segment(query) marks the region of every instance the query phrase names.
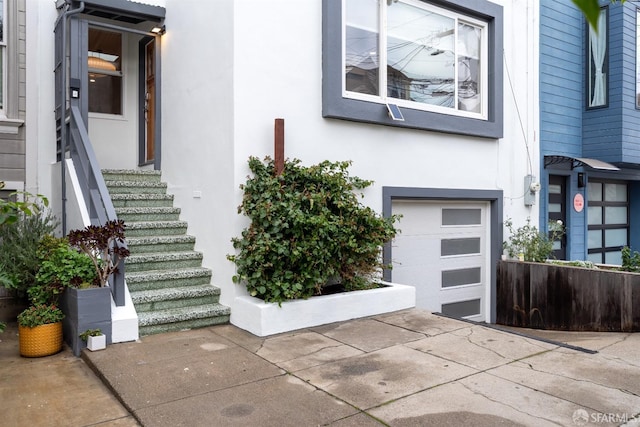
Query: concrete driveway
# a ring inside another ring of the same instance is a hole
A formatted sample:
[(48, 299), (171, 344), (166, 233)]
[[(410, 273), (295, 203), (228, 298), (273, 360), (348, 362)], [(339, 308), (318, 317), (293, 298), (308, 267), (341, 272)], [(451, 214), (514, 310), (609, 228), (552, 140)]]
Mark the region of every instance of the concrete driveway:
[[(564, 333), (518, 330), (514, 333), (435, 315), (416, 308), (399, 312), (260, 338), (230, 325), (148, 336), (136, 342), (112, 345), (102, 352), (83, 352), (83, 360), (61, 355), (45, 358), (0, 364), (2, 410), (14, 423), (7, 425), (90, 425), (199, 426), (450, 426), (470, 425), (475, 426), (579, 426), (640, 425), (640, 335), (619, 333)], [(54, 410), (47, 406), (46, 390), (38, 389), (42, 395), (29, 394), (22, 381), (47, 382), (29, 368), (37, 364), (57, 366), (56, 359), (64, 357), (56, 384), (48, 383), (53, 397), (72, 385), (79, 390), (69, 405)], [(103, 406), (104, 417), (88, 422), (77, 421), (82, 408)], [(49, 424), (38, 423), (41, 412), (26, 406), (27, 398), (51, 415)], [(60, 414), (68, 416), (67, 423), (53, 417)]]

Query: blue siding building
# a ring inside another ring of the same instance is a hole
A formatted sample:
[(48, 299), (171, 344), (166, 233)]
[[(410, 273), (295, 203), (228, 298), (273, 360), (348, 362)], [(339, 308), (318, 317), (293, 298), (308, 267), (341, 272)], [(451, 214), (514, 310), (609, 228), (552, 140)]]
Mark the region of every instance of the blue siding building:
[(609, 264), (621, 264), (621, 250), (625, 245), (640, 251), (640, 92), (637, 82), (638, 7), (634, 1), (621, 4), (603, 2), (597, 32), (590, 29), (580, 11), (570, 2), (558, 2), (554, 0), (540, 0), (540, 137), (541, 165), (540, 228), (546, 230), (550, 221), (562, 221), (566, 231), (564, 238), (555, 245), (555, 256), (560, 259), (585, 260)]

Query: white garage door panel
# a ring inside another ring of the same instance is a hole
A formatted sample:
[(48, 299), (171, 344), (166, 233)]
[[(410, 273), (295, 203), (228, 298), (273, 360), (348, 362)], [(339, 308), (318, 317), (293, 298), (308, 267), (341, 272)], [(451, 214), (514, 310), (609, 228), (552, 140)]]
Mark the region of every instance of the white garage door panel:
[(402, 215), (399, 225), (401, 231), (392, 244), (392, 281), (416, 286), (416, 306), (435, 312), (461, 314), (466, 318), (477, 320), (485, 320), (485, 303), (488, 279), (488, 251), (489, 239), (488, 214), (489, 210), (488, 203), (469, 202), (393, 201), (393, 213)]

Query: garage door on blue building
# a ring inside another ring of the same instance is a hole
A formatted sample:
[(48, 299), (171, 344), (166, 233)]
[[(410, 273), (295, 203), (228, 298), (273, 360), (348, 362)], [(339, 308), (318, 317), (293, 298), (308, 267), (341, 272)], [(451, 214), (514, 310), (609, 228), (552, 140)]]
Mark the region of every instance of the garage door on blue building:
[(416, 307), (456, 317), (479, 321), (485, 321), (487, 317), (487, 294), (489, 275), (490, 232), (489, 219), (489, 202), (393, 200), (392, 213), (402, 215), (399, 225), (401, 231), (392, 242), (392, 258), (393, 266), (391, 273), (393, 282), (416, 286)]

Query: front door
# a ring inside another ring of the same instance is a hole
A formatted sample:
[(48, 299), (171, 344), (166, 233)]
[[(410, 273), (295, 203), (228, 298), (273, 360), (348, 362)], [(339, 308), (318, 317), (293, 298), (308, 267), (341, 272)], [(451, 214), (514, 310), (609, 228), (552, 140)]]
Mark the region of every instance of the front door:
[(145, 44), (145, 65), (144, 63), (145, 74), (144, 78), (145, 82), (144, 109), (145, 131), (145, 152), (144, 157), (145, 163), (151, 163), (155, 158), (155, 120), (156, 116), (155, 111), (155, 44), (153, 40)]
[[(566, 230), (566, 177), (555, 175), (549, 175), (548, 198), (548, 222), (553, 223), (560, 221), (565, 229)], [(565, 232), (560, 239), (553, 242), (553, 256), (555, 259), (564, 260), (566, 259), (566, 232)]]

